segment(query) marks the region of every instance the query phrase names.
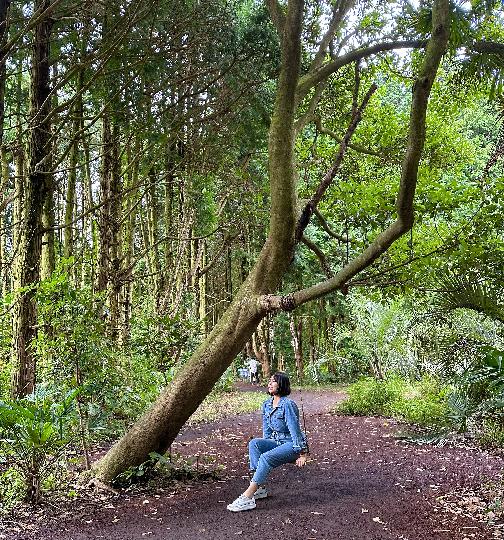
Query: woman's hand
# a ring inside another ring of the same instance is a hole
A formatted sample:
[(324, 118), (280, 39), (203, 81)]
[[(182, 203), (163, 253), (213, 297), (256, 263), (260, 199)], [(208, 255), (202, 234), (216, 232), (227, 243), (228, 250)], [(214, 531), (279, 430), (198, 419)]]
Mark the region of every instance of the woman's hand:
[(295, 463), (297, 467), (302, 467), (306, 464), (308, 457), (308, 455), (306, 454), (302, 454), (297, 458)]

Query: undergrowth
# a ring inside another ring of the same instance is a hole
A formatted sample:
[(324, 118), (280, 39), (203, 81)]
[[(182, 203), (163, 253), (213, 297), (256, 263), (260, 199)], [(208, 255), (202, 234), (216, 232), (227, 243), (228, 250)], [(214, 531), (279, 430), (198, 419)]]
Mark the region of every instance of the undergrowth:
[(419, 381), (412, 382), (393, 376), (384, 380), (378, 380), (371, 378), (364, 378), (346, 388), (349, 398), (337, 407), (337, 411), (344, 414), (357, 415), (378, 415), (392, 417), (404, 421), (424, 426), (440, 425), (444, 424), (448, 413), (447, 396), (450, 389), (431, 377), (424, 377)]

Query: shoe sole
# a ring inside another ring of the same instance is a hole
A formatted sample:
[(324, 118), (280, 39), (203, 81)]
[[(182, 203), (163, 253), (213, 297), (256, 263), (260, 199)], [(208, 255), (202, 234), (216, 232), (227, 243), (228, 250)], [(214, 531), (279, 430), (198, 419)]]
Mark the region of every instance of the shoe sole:
[(230, 511), (234, 512), (238, 512), (252, 510), (256, 508), (255, 504), (254, 506), (249, 507), (245, 508), (230, 508), (228, 505), (227, 509)]

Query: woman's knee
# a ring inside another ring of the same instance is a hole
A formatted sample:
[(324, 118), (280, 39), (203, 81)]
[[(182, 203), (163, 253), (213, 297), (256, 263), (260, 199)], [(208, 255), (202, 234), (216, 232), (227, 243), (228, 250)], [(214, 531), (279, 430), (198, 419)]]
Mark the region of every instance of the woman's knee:
[(261, 466), (265, 466), (267, 468), (272, 468), (274, 465), (274, 460), (271, 459), (271, 455), (270, 457), (267, 452), (262, 454), (261, 455), (258, 461), (258, 468), (261, 464)]
[(251, 450), (253, 449), (256, 450), (258, 449), (258, 441), (261, 439), (255, 438), (250, 440), (248, 446), (250, 451)]

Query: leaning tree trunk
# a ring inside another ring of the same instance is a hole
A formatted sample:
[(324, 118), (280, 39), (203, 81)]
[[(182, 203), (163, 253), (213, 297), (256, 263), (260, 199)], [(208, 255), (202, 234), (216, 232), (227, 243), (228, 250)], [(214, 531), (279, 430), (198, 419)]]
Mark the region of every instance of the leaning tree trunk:
[[(35, 292), (34, 288), (39, 281), (43, 231), (42, 214), (48, 191), (48, 180), (50, 172), (47, 168), (47, 161), (51, 136), (49, 114), (50, 109), (49, 90), (49, 57), (52, 20), (49, 16), (35, 27), (31, 73), (30, 114), (30, 127), (28, 149), (28, 171), (23, 194), (23, 206), (21, 210), (17, 257), (15, 263), (16, 284), (24, 290), (16, 297), (13, 318), (13, 335), (12, 350), (15, 369), (13, 385), (13, 396), (20, 397), (32, 392), (35, 386), (35, 356), (31, 345), (36, 335), (36, 318)], [(50, 0), (37, 0), (34, 5), (35, 10), (46, 9), (50, 6)]]
[[(435, 0), (433, 13), (433, 35), (429, 43), (423, 66), (413, 94), (408, 149), (404, 160), (397, 205), (398, 219), (376, 239), (362, 254), (347, 265), (333, 278), (313, 287), (285, 297), (273, 296), (292, 258), (296, 241), (296, 228), (302, 233), (317, 202), (311, 202), (312, 208), (303, 213), (301, 225), (297, 228), (296, 189), (296, 174), (294, 162), (294, 117), (297, 97), (296, 90), (305, 89), (323, 72), (319, 69), (311, 79), (303, 78), (298, 85), (300, 50), (301, 21), (304, 6), (302, 0), (289, 0), (286, 15), (276, 0), (268, 0), (274, 21), (282, 37), (282, 62), (269, 138), (269, 177), (271, 189), (271, 206), (269, 235), (255, 265), (226, 311), (207, 338), (199, 347), (171, 384), (153, 405), (93, 468), (96, 475), (103, 480), (110, 480), (131, 466), (137, 465), (147, 460), (150, 452), (164, 453), (185, 423), (243, 347), (266, 314), (276, 309), (292, 310), (298, 305), (339, 289), (351, 278), (378, 258), (398, 238), (413, 225), (413, 198), (416, 186), (418, 166), (425, 138), (425, 113), (431, 87), (447, 42), (449, 21), (449, 0)], [(317, 195), (322, 194), (329, 184), (325, 179)]]
[(152, 451), (164, 453), (186, 421), (203, 400), (249, 339), (266, 312), (258, 299), (265, 294), (271, 294), (276, 290), (293, 254), (296, 219), (296, 178), (294, 160), (294, 129), (295, 93), (299, 70), (301, 20), (303, 8), (302, 2), (295, 2), (289, 13), (289, 20), (283, 47), (283, 64), (270, 131), (269, 146), (270, 163), (269, 172), (272, 191), (272, 209), (270, 223), (270, 235), (253, 270), (240, 288), (230, 306), (206, 339), (198, 348), (173, 382), (160, 396), (151, 408), (94, 467), (97, 476), (109, 481), (130, 466), (144, 462)]

